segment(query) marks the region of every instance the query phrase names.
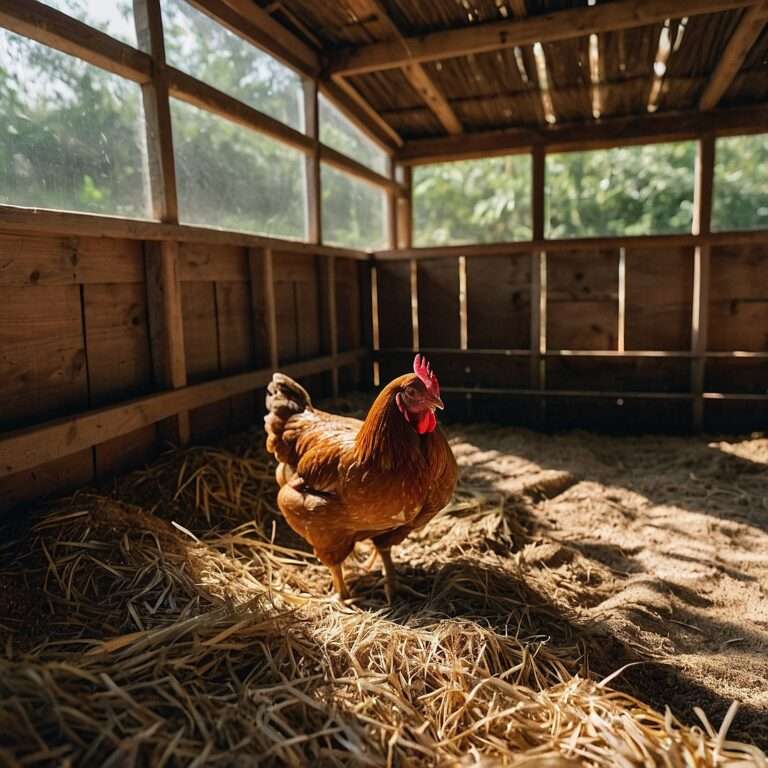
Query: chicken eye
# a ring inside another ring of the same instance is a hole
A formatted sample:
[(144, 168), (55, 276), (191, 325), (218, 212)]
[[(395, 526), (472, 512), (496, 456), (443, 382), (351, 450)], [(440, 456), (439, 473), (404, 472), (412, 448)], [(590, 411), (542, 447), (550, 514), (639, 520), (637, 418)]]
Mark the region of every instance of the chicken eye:
[(408, 386), (405, 393), (407, 397), (411, 398), (415, 398), (416, 396), (416, 391), (414, 387), (410, 386)]

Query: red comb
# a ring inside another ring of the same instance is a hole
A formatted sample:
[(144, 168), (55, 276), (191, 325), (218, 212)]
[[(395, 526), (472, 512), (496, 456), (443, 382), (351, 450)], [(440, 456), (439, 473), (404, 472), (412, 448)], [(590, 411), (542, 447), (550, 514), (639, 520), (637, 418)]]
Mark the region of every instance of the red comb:
[(429, 393), (435, 396), (439, 396), (440, 390), (438, 379), (432, 370), (430, 364), (426, 358), (419, 354), (417, 354), (414, 359), (413, 369), (415, 373), (424, 385)]

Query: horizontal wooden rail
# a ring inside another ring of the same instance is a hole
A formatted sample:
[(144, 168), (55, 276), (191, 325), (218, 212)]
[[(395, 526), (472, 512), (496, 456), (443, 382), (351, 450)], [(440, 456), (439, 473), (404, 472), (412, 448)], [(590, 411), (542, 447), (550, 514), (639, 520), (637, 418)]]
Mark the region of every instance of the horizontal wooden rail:
[(0, 0), (0, 26), (62, 52), (76, 56), (90, 63), (138, 83), (147, 83), (151, 80), (152, 65), (151, 56), (36, 0)]
[[(78, 452), (152, 424), (181, 412), (188, 411), (236, 395), (245, 393), (266, 385), (271, 379), (273, 369), (261, 369), (174, 390), (162, 392), (112, 406), (49, 422), (26, 429), (0, 435), (0, 477), (11, 475)], [(368, 355), (368, 350), (360, 349), (281, 366), (280, 370), (293, 377), (303, 377), (354, 364)]]
[(231, 121), (277, 140), (308, 155), (313, 154), (318, 147), (322, 161), (354, 177), (359, 178), (372, 185), (388, 190), (392, 189), (403, 195), (402, 186), (386, 176), (382, 175), (348, 156), (322, 144), (313, 138), (189, 75), (175, 68), (168, 68), (168, 86), (170, 95), (180, 100), (211, 112)]
[(367, 261), (371, 258), (369, 253), (352, 249), (268, 237), (188, 225), (181, 225), (72, 212), (0, 205), (0, 232), (15, 232), (35, 234), (40, 236), (53, 235), (106, 237), (157, 241), (170, 240), (197, 243), (238, 245), (257, 248), (268, 248), (278, 252), (302, 253), (333, 256)]
[(521, 154), (531, 152), (533, 147), (544, 147), (550, 153), (604, 149), (675, 141), (694, 140), (707, 131), (719, 136), (744, 135), (768, 131), (768, 107), (764, 105), (718, 109), (704, 114), (698, 111), (662, 112), (648, 115), (606, 118), (589, 123), (589, 130), (585, 130), (584, 124), (566, 123), (549, 126), (478, 132), (458, 137), (453, 136), (410, 140), (397, 153), (397, 162), (412, 165), (477, 158), (506, 154)]
[(629, 29), (662, 23), (669, 17), (677, 18), (739, 9), (756, 3), (761, 0), (675, 0), (674, 4), (666, 0), (619, 0), (590, 7), (581, 6), (523, 18), (484, 24), (473, 24), (464, 28), (437, 31), (422, 36), (374, 43), (343, 51), (332, 57), (329, 63), (329, 71), (333, 74), (349, 76), (405, 66), (413, 62), (426, 62), (539, 43), (550, 43), (613, 31)]
[[(538, 356), (549, 358), (633, 359), (679, 359), (688, 360), (700, 358), (732, 360), (733, 359), (750, 359), (759, 360), (768, 359), (768, 352), (736, 351), (718, 351), (706, 352), (699, 356), (689, 350), (590, 350), (568, 349), (552, 349), (534, 353)], [(426, 355), (443, 355), (499, 357), (515, 357), (526, 358), (534, 354), (530, 349), (468, 348), (470, 349), (420, 347), (419, 351)], [(401, 348), (383, 348), (373, 352), (374, 359), (413, 354), (413, 349), (403, 347)]]
[(665, 248), (729, 245), (745, 245), (768, 242), (768, 230), (720, 232), (700, 235), (684, 234), (633, 236), (614, 236), (560, 239), (549, 239), (468, 245), (431, 246), (373, 252), (374, 258), (381, 261), (485, 256), (499, 256), (523, 253), (543, 252), (549, 253), (610, 248)]
[[(639, 391), (571, 390), (558, 390), (515, 388), (458, 387), (441, 386), (441, 394), (470, 394), (504, 396), (567, 398), (604, 398), (609, 399), (692, 400), (694, 396), (690, 393), (684, 392), (643, 392)], [(728, 399), (728, 395), (722, 395), (722, 399)], [(764, 397), (768, 402), (768, 394)]]

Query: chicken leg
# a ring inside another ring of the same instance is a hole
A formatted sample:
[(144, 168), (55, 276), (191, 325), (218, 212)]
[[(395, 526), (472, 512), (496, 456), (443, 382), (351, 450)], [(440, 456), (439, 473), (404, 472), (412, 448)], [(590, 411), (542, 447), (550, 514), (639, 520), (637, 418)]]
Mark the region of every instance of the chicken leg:
[(394, 597), (397, 587), (397, 575), (392, 558), (390, 547), (381, 547), (376, 544), (376, 549), (381, 559), (385, 580), (385, 592), (389, 605), (393, 603)]
[(331, 573), (337, 597), (341, 602), (349, 599), (350, 595), (344, 579), (342, 563), (330, 565), (328, 567)]

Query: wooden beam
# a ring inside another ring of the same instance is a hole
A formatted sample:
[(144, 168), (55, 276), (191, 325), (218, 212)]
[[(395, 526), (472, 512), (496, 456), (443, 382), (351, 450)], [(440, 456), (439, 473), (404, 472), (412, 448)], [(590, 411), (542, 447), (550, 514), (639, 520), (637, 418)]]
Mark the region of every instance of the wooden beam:
[(403, 140), (399, 135), (343, 76), (330, 79), (324, 79), (320, 81), (320, 91), (335, 104), (353, 124), (362, 130), (384, 150), (389, 153), (404, 144)]
[[(708, 330), (709, 303), (710, 263), (711, 246), (705, 242), (696, 247), (694, 254), (693, 294), (692, 307), (691, 350), (694, 355), (691, 371), (691, 391), (694, 398), (692, 418), (694, 430), (701, 431), (703, 424), (703, 400)], [(710, 234), (713, 196), (715, 153), (715, 138), (713, 134), (708, 134), (701, 139), (698, 145), (695, 170), (694, 209), (692, 230), (694, 235), (706, 237)]]
[(172, 132), (162, 19), (159, 0), (134, 0), (134, 16), (138, 42), (143, 49), (151, 52), (153, 67), (152, 80), (142, 85), (142, 92), (146, 126), (149, 179), (153, 216), (160, 221), (173, 224), (178, 224), (178, 206)]
[(699, 102), (699, 110), (707, 111), (715, 108), (729, 88), (753, 46), (768, 23), (768, 2), (764, 2), (745, 10), (744, 14), (721, 56), (717, 65)]
[(409, 166), (403, 166), (403, 173), (405, 194), (399, 197), (397, 201), (397, 242), (394, 247), (397, 249), (408, 249), (412, 248), (412, 168)]
[(264, 134), (304, 153), (313, 153), (316, 142), (307, 135), (256, 109), (177, 69), (168, 67), (168, 87), (171, 95), (197, 107), (207, 110), (246, 127)]
[[(139, 45), (150, 52), (153, 64), (152, 80), (142, 86), (146, 123), (150, 176), (150, 186), (154, 217), (165, 223), (178, 224), (178, 206), (166, 61), (160, 0), (134, 0), (134, 18)], [(146, 289), (154, 379), (158, 389), (176, 389), (187, 385), (186, 359), (182, 319), (181, 290), (178, 269), (178, 241), (153, 242), (145, 242), (145, 261)], [(190, 441), (191, 431), (189, 413), (184, 411), (159, 424), (161, 437), (177, 445), (185, 445)]]
[[(326, 320), (328, 337), (327, 346), (332, 359), (336, 360), (338, 355), (338, 329), (335, 272), (335, 257), (326, 257), (324, 266), (325, 302), (327, 315)], [(334, 398), (339, 396), (339, 367), (335, 364), (331, 369), (331, 391)]]
[[(155, 384), (158, 389), (176, 390), (187, 385), (186, 357), (182, 320), (181, 291), (178, 270), (178, 243), (174, 241), (146, 243), (145, 273), (151, 347)], [(169, 417), (161, 425), (161, 435), (174, 444), (186, 445), (190, 438), (190, 424), (188, 412), (184, 411)]]
[[(0, 437), (0, 477), (11, 475), (78, 452), (160, 421), (180, 412), (190, 410), (265, 386), (271, 380), (273, 369), (267, 368), (223, 378), (192, 386), (151, 395), (116, 405), (45, 423), (28, 429), (7, 433)], [(300, 378), (329, 370), (334, 366), (352, 365), (369, 354), (367, 350), (360, 349), (338, 354), (336, 358), (326, 356), (283, 366), (281, 370), (289, 376)]]
[(420, 247), (373, 252), (374, 261), (445, 258), (494, 256), (531, 253), (537, 251), (544, 251), (550, 253), (583, 250), (633, 248), (652, 248), (669, 249), (686, 247), (732, 245), (748, 245), (768, 243), (768, 230), (755, 230), (712, 233), (698, 236), (693, 234), (669, 235), (617, 236), (522, 241), (469, 245)]
[(623, 117), (579, 123), (569, 123), (543, 127), (519, 128), (513, 130), (472, 133), (459, 137), (447, 137), (408, 141), (397, 153), (398, 162), (414, 165), (464, 159), (479, 158), (502, 154), (528, 153), (535, 146), (544, 146), (549, 153), (601, 149), (624, 146), (696, 139), (706, 131), (713, 131), (718, 135), (730, 135), (768, 132), (768, 106), (759, 106), (722, 109), (703, 114), (698, 111), (660, 113), (635, 117)]
[(150, 81), (152, 66), (150, 56), (118, 40), (36, 0), (0, 0), (0, 26), (18, 34), (70, 55), (75, 56), (108, 71), (139, 83)]
[(315, 142), (312, 153), (307, 155), (305, 159), (306, 211), (306, 238), (311, 243), (322, 243), (322, 205), (319, 130), (318, 88), (316, 79), (305, 78), (303, 82), (303, 94), (305, 129), (306, 133)]
[[(530, 304), (531, 308), (530, 335), (530, 385), (532, 389), (543, 389), (545, 385), (546, 368), (542, 356), (546, 343), (545, 335), (546, 321), (546, 253), (540, 249), (531, 253), (531, 271)], [(546, 156), (543, 148), (537, 146), (532, 153), (532, 231), (534, 240), (545, 240), (545, 188)]]
[(635, 28), (663, 22), (672, 15), (677, 18), (737, 9), (752, 5), (763, 0), (677, 0), (672, 8), (667, 0), (616, 0), (616, 2), (575, 8), (512, 20), (443, 31), (406, 39), (406, 47), (399, 41), (371, 44), (341, 53), (331, 59), (328, 70), (333, 74), (347, 76), (400, 67), (410, 63), (437, 60), (538, 43), (549, 43), (613, 31)]
[(263, 276), (265, 295), (265, 306), (270, 363), (273, 368), (277, 368), (279, 364), (278, 348), (279, 349), (277, 326), (277, 316), (274, 286), (273, 263), (273, 251), (270, 249), (265, 249), (264, 254), (264, 265)]
[[(419, 94), (447, 132), (452, 135), (457, 135), (463, 133), (463, 128), (460, 122), (445, 96), (421, 64), (417, 63), (408, 63), (402, 69), (404, 75)], [(406, 51), (409, 52), (407, 39), (394, 22), (380, 0), (364, 0), (364, 4), (375, 14), (381, 26), (388, 37), (395, 41), (399, 41)]]
[(188, 0), (194, 7), (213, 18), (232, 32), (265, 51), (284, 64), (309, 77), (314, 77), (319, 74), (320, 64), (318, 54), (272, 18), (251, 0)]
[(382, 175), (342, 153), (326, 145), (320, 145), (319, 153), (321, 161), (346, 173), (374, 186), (389, 190), (396, 193), (402, 193), (402, 187), (393, 179)]
[(327, 245), (319, 245), (209, 228), (164, 223), (107, 216), (0, 205), (0, 232), (25, 233), (36, 235), (58, 235), (104, 237), (144, 240), (167, 240), (216, 245), (237, 245), (251, 247), (263, 247), (293, 253), (332, 255), (364, 261), (370, 260), (370, 254), (359, 250)]
[(443, 93), (420, 63), (406, 64), (402, 70), (406, 77), (414, 88), (420, 95), (428, 107), (436, 117), (449, 135), (459, 135), (463, 133), (463, 126)]

